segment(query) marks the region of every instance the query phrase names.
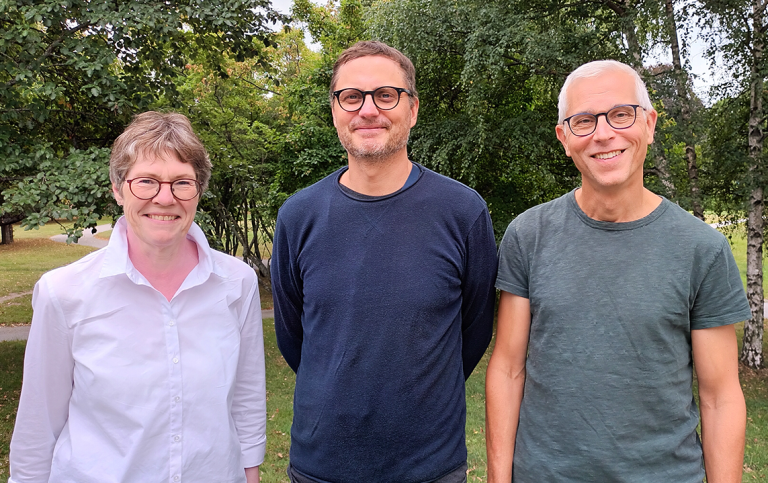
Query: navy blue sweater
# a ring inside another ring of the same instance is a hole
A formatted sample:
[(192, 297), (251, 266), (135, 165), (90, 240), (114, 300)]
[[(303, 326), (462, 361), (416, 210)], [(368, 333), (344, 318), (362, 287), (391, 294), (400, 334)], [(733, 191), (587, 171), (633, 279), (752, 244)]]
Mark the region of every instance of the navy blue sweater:
[(464, 383), (484, 353), (491, 339), (497, 257), (491, 222), (486, 205), (474, 190), (420, 166), (422, 174), (414, 184), (383, 199), (363, 201), (343, 193), (338, 182), (343, 169), (292, 196), (279, 211), (273, 249), (272, 274), (277, 344), (290, 367), (297, 373), (290, 461), (297, 470), (320, 481), (339, 483), (382, 482), (412, 483), (432, 481), (458, 467), (466, 460)]

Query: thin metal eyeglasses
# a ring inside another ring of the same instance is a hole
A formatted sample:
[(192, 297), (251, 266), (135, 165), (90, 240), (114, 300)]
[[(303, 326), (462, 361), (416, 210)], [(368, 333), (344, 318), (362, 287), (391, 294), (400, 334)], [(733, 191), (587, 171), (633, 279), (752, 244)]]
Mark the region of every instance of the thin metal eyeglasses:
[(626, 129), (631, 127), (635, 122), (637, 118), (637, 108), (645, 109), (639, 105), (628, 104), (617, 106), (606, 112), (594, 114), (588, 113), (579, 113), (564, 119), (563, 123), (567, 123), (572, 133), (577, 136), (582, 137), (590, 135), (595, 132), (599, 116), (604, 116), (609, 126), (615, 129)]
[(179, 179), (172, 181), (160, 181), (156, 179), (148, 177), (138, 177), (126, 181), (132, 194), (142, 200), (151, 200), (159, 194), (163, 184), (169, 184), (173, 196), (180, 201), (187, 201), (196, 197), (201, 191), (203, 185), (199, 181), (192, 179)]
[(336, 98), (339, 105), (344, 111), (353, 112), (360, 110), (363, 106), (367, 95), (371, 95), (374, 105), (380, 110), (390, 110), (395, 108), (399, 103), (401, 94), (405, 93), (412, 97), (412, 93), (408, 89), (389, 86), (383, 86), (371, 91), (364, 91), (354, 88), (347, 88), (335, 91), (331, 94)]

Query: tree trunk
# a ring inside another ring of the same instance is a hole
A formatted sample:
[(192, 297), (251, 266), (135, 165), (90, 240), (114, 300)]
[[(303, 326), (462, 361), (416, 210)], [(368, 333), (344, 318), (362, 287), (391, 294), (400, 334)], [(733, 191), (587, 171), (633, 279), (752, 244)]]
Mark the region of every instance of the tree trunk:
[(691, 126), (690, 98), (688, 94), (687, 72), (683, 70), (680, 55), (678, 36), (674, 14), (673, 0), (666, 0), (665, 5), (668, 26), (669, 30), (673, 69), (677, 92), (681, 103), (681, 115), (680, 124), (683, 129), (686, 144), (685, 149), (692, 207), (694, 216), (704, 221), (704, 217), (698, 180), (697, 159)]
[(13, 224), (2, 224), (1, 227), (2, 234), (0, 244), (5, 245), (13, 243)]
[[(750, 110), (748, 138), (751, 180), (753, 187), (750, 198), (747, 231), (747, 293), (753, 318), (745, 322), (742, 351), (740, 357), (741, 363), (753, 369), (763, 368), (762, 342), (764, 325), (764, 312), (762, 250), (763, 244), (763, 218), (764, 208), (762, 182), (763, 169), (761, 159), (763, 148), (763, 138), (762, 119), (764, 115), (762, 97), (764, 88), (762, 75), (763, 47), (762, 35), (755, 33), (753, 42), (750, 90)], [(753, 21), (756, 29), (763, 25), (761, 7), (758, 0), (753, 3)]]

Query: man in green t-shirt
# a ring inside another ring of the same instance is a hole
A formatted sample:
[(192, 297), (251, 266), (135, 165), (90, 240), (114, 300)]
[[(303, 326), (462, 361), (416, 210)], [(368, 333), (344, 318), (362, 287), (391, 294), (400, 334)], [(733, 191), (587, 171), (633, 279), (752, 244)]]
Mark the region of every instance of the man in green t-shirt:
[[(598, 482), (700, 483), (706, 475), (708, 483), (741, 482), (746, 412), (738, 377), (737, 342), (733, 324), (750, 317), (750, 311), (727, 240), (717, 231), (643, 186), (643, 165), (657, 119), (644, 84), (633, 69), (616, 61), (599, 61), (583, 65), (569, 76), (560, 94), (557, 136), (581, 173), (582, 186), (560, 198), (528, 210), (511, 223), (501, 244), (497, 288), (501, 290), (496, 343), (487, 371), (487, 438), (489, 483)], [(692, 369), (695, 361), (701, 409), (702, 438), (696, 433), (700, 413), (692, 394)]]

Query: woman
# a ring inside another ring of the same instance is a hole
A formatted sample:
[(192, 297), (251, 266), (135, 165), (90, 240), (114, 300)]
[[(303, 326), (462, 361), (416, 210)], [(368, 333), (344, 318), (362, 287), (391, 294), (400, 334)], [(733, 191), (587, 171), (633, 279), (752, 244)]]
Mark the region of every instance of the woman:
[(211, 166), (206, 152), (186, 118), (180, 114), (149, 112), (137, 116), (114, 144), (110, 160), (110, 175), (114, 196), (125, 212), (114, 227), (108, 246), (72, 264), (45, 274), (36, 285), (33, 297), (34, 315), (25, 357), (23, 388), (10, 452), (11, 482), (137, 482), (259, 482), (258, 466), (264, 458), (266, 417), (263, 340), (258, 286), (254, 270), (234, 258), (211, 250), (200, 228), (193, 222), (199, 198), (210, 177)]

